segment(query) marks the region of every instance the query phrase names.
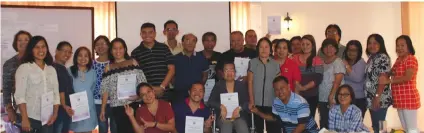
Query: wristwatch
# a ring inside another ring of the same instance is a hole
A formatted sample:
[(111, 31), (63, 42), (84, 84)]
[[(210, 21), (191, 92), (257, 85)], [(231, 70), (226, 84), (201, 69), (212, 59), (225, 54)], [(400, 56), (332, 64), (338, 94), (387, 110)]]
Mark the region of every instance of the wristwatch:
[(165, 89), (166, 88), (162, 85), (160, 85), (160, 89), (161, 87), (164, 91)]

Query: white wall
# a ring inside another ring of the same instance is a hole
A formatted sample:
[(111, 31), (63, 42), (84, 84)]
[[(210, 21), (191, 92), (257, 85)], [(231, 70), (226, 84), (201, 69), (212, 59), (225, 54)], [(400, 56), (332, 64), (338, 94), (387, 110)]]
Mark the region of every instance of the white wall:
[(198, 40), (196, 47), (196, 51), (204, 50), (201, 40), (202, 35), (206, 32), (211, 31), (217, 35), (217, 44), (215, 50), (218, 51), (223, 52), (229, 49), (230, 20), (229, 15), (229, 2), (117, 2), (117, 13), (116, 11), (117, 19), (117, 37), (123, 38), (126, 42), (130, 53), (134, 48), (138, 46), (141, 41), (140, 32), (140, 26), (147, 21), (155, 24), (157, 33), (156, 40), (163, 43), (167, 37), (162, 32), (164, 29), (163, 24), (168, 20), (175, 20), (179, 26), (179, 34), (176, 40), (181, 41), (181, 36), (187, 33), (192, 33), (197, 36)]
[[(252, 28), (263, 34), (257, 36), (264, 36), (267, 32), (267, 16), (281, 16), (283, 20), (288, 11), (293, 21), (292, 26), (288, 32), (282, 24), (282, 35), (272, 35), (271, 39), (280, 38), (285, 38), (289, 39), (294, 36), (299, 35), (312, 34), (315, 38), (318, 48), (320, 47), (322, 42), (325, 38), (325, 28), (330, 24), (337, 24), (341, 27), (342, 31), (341, 43), (345, 45), (350, 40), (355, 39), (361, 41), (364, 49), (366, 48), (366, 40), (369, 35), (373, 33), (378, 33), (382, 35), (385, 41), (387, 49), (391, 58), (393, 64), (396, 59), (395, 44), (395, 38), (402, 34), (401, 27), (401, 17), (400, 2), (378, 2), (373, 3), (369, 2), (314, 2), (300, 2), (296, 3), (290, 2), (255, 2), (250, 5), (261, 9), (260, 15), (257, 12), (251, 16), (251, 23), (261, 24)], [(392, 108), (390, 108), (387, 115), (387, 121), (388, 127), (392, 127), (397, 128), (401, 127), (396, 110)], [(371, 127), (370, 115), (366, 115), (365, 122), (367, 126)], [(259, 18), (255, 18), (254, 16), (261, 16)], [(365, 57), (365, 51), (363, 57)]]

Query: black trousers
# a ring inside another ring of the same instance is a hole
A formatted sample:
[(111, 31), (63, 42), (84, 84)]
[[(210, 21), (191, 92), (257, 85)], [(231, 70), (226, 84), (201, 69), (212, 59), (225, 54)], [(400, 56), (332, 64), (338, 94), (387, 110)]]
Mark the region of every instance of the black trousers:
[[(116, 124), (117, 128), (117, 132), (122, 133), (133, 133), (135, 132), (132, 125), (130, 120), (129, 119), (129, 118), (125, 112), (125, 110), (124, 106), (120, 106), (116, 107), (111, 107), (112, 111), (112, 117), (114, 117)], [(139, 103), (135, 102), (134, 102), (129, 105), (134, 109), (134, 116), (136, 112), (136, 110), (139, 106)]]
[(367, 103), (366, 98), (361, 98), (363, 99), (355, 99), (355, 105), (361, 110), (362, 114), (362, 118), (364, 118), (364, 116), (367, 110)]
[(324, 128), (328, 129), (329, 117), (329, 105), (328, 107), (329, 103), (327, 102), (319, 102), (319, 107), (320, 121), (319, 119), (320, 123), (320, 129)]
[[(281, 122), (275, 121), (266, 121), (266, 129), (268, 133), (279, 133), (283, 132), (281, 130), (282, 127)], [(264, 119), (263, 119), (259, 116), (258, 115), (254, 115), (254, 119), (255, 131), (258, 133), (263, 133), (264, 127)], [(256, 108), (263, 113), (268, 114), (272, 114), (272, 107), (260, 106), (256, 106)]]
[(318, 96), (315, 96), (311, 97), (305, 98), (307, 101), (309, 105), (310, 111), (310, 116), (313, 118), (315, 118), (316, 111), (318, 104)]

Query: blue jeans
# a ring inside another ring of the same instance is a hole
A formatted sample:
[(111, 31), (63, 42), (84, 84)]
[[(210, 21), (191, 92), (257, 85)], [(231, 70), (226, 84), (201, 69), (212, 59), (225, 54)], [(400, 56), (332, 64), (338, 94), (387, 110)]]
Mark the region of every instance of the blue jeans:
[[(110, 117), (111, 113), (111, 109), (109, 105), (106, 106), (106, 111), (105, 115), (106, 121), (102, 122), (100, 119), (100, 117), (96, 117), (98, 118), (98, 123), (99, 133), (108, 133), (109, 125), (110, 127), (110, 132), (113, 133), (117, 133), (116, 124), (114, 119), (112, 118), (114, 117)], [(101, 110), (101, 104), (95, 104), (96, 108), (97, 116), (100, 116)], [(109, 123), (108, 125), (108, 121), (109, 119)]]
[(378, 133), (380, 128), (379, 127), (379, 121), (385, 121), (386, 116), (388, 108), (381, 108), (376, 111), (375, 111), (371, 109), (369, 109), (371, 117), (372, 123), (372, 127), (375, 133)]
[(55, 121), (53, 126), (54, 128), (55, 133), (69, 133), (69, 127), (71, 122), (71, 118), (62, 107), (63, 106), (60, 106), (58, 111), (58, 115), (56, 121)]

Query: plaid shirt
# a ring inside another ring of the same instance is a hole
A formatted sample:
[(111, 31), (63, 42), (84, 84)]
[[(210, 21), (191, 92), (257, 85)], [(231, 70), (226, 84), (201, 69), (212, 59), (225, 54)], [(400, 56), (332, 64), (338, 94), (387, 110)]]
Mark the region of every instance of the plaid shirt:
[(405, 75), (406, 74), (406, 70), (411, 68), (414, 69), (414, 72), (411, 80), (404, 82), (395, 84), (391, 84), (392, 89), (393, 103), (394, 108), (407, 109), (414, 110), (419, 108), (420, 106), (420, 96), (416, 86), (416, 82), (418, 67), (418, 63), (416, 57), (412, 55), (408, 55), (404, 60), (397, 58), (397, 59), (394, 65), (393, 64), (392, 73), (393, 73), (395, 78), (401, 77)]
[(361, 131), (369, 132), (367, 128), (365, 127), (363, 123), (361, 110), (356, 106), (352, 104), (348, 108), (345, 113), (342, 114), (341, 108), (340, 105), (337, 105), (332, 108), (331, 109), (329, 113), (329, 129), (330, 131), (343, 132), (363, 132)]

